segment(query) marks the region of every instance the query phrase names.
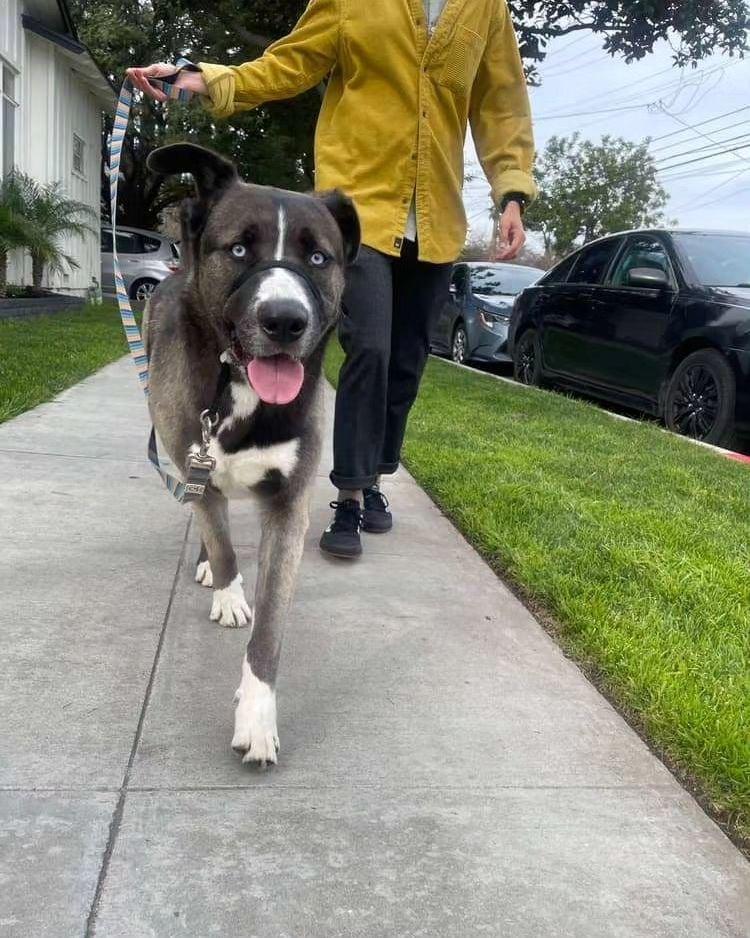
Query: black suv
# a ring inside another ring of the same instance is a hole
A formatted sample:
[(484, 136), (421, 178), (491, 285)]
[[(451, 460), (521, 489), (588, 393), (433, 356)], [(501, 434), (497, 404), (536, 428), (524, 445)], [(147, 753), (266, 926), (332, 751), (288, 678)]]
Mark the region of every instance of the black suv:
[(569, 256), (516, 298), (508, 342), (517, 379), (527, 384), (552, 383), (659, 416), (673, 431), (722, 446), (731, 446), (737, 433), (748, 436), (750, 425), (750, 233), (655, 229), (620, 233), (592, 242)]

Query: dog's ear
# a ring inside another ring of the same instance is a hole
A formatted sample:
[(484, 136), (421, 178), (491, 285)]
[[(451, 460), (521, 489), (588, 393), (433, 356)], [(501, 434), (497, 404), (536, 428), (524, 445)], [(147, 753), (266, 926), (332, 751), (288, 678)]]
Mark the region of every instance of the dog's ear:
[(209, 203), (215, 199), (219, 194), (238, 179), (235, 167), (229, 160), (212, 150), (189, 143), (179, 143), (161, 147), (151, 152), (147, 159), (146, 165), (149, 170), (159, 175), (188, 174), (193, 176), (199, 201)]
[(197, 269), (198, 245), (211, 208), (227, 188), (237, 181), (238, 176), (234, 165), (222, 156), (206, 148), (188, 143), (179, 143), (158, 148), (150, 153), (146, 162), (147, 168), (158, 175), (189, 174), (193, 176), (197, 196), (184, 199), (179, 207), (182, 233), (183, 265), (189, 270)]
[(334, 218), (342, 235), (346, 264), (352, 264), (356, 259), (359, 251), (361, 240), (361, 231), (359, 218), (353, 201), (339, 189), (336, 189), (316, 194)]

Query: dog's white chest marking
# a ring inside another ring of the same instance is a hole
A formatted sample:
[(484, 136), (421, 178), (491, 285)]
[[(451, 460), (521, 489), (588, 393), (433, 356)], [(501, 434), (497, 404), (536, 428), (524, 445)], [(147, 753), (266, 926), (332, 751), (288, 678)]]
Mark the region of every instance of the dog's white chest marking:
[(233, 381), (230, 386), (230, 392), (233, 403), (232, 411), (222, 422), (219, 431), (230, 427), (239, 420), (248, 418), (252, 415), (258, 406), (259, 402), (259, 397), (249, 384)]
[[(227, 497), (236, 498), (249, 497), (255, 494), (250, 490), (264, 479), (269, 471), (277, 470), (288, 479), (298, 462), (299, 439), (293, 439), (285, 442), (264, 447), (248, 447), (235, 453), (226, 452), (219, 441), (219, 437), (224, 430), (230, 429), (239, 421), (252, 415), (259, 403), (258, 395), (249, 385), (234, 381), (229, 388), (233, 403), (232, 411), (223, 419), (209, 443), (208, 453), (215, 461), (215, 467), (211, 473), (211, 483)], [(193, 444), (190, 451), (197, 452), (197, 444)]]
[(266, 447), (250, 447), (235, 453), (225, 453), (218, 440), (214, 437), (209, 446), (208, 452), (216, 461), (216, 465), (211, 474), (211, 483), (228, 497), (247, 497), (253, 494), (250, 490), (265, 478), (269, 471), (277, 470), (285, 477), (289, 477), (297, 464), (299, 444), (299, 440), (295, 439)]

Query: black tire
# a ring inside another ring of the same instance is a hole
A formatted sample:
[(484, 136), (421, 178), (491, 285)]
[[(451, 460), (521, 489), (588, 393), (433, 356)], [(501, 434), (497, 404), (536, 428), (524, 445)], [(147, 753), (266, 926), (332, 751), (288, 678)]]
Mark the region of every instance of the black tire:
[(712, 349), (701, 349), (685, 357), (675, 368), (666, 391), (664, 407), (664, 422), (671, 431), (722, 447), (731, 447), (735, 437), (735, 419), (736, 379), (730, 366), (722, 354)]
[(455, 363), (464, 364), (468, 361), (468, 337), (464, 323), (459, 321), (454, 328), (451, 344), (451, 350), (450, 354), (451, 358)]
[(154, 290), (160, 281), (150, 278), (140, 278), (132, 283), (130, 289), (130, 299), (134, 301), (144, 302), (150, 297)]
[(541, 363), (540, 346), (536, 329), (527, 329), (516, 342), (514, 353), (514, 379), (520, 383), (537, 387), (541, 385)]

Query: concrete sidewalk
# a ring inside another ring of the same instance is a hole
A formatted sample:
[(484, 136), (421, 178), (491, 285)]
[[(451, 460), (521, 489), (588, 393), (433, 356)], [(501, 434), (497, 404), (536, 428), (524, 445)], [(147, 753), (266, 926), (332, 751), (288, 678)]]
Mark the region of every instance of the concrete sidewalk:
[[(328, 561), (315, 546), (332, 495), (322, 466), (301, 578), (284, 649), (279, 692), (281, 764), (263, 774), (246, 768), (231, 751), (232, 702), (247, 632), (222, 629), (207, 620), (211, 595), (193, 582), (197, 535), (145, 461), (146, 415), (129, 363), (121, 362), (0, 429), (3, 586), (0, 607), (3, 670), (0, 817), (0, 935), (15, 938), (142, 938), (156, 936), (291, 938), (333, 936), (503, 936), (507, 938), (737, 938), (750, 936), (750, 866), (403, 471), (389, 488), (398, 523), (393, 535), (367, 538), (365, 560), (353, 565)], [(234, 507), (234, 533), (246, 579), (252, 579), (257, 539), (250, 507)]]

